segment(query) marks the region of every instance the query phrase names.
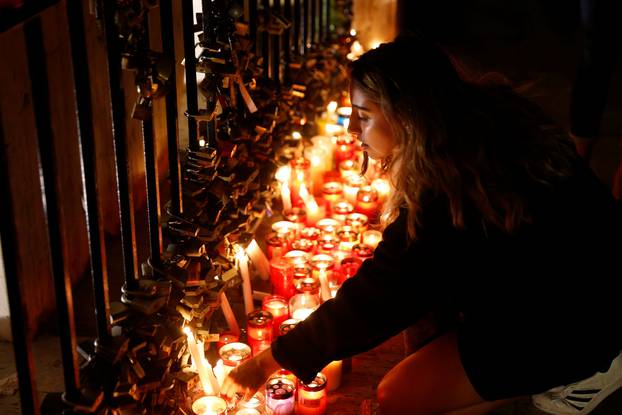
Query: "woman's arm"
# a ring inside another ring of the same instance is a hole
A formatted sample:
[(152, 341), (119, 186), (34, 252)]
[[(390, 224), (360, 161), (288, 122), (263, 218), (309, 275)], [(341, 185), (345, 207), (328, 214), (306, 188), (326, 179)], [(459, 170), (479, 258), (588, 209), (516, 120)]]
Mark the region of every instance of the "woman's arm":
[(438, 281), (430, 271), (439, 264), (437, 260), (447, 238), (437, 234), (432, 238), (423, 238), (408, 245), (406, 237), (405, 215), (401, 215), (397, 220), (386, 228), (381, 242), (374, 253), (374, 257), (365, 261), (355, 276), (345, 282), (334, 299), (327, 301), (291, 331), (274, 341), (272, 347), (232, 372), (225, 382), (222, 392), (231, 397), (234, 393), (252, 394), (257, 390), (275, 370), (281, 367), (290, 370), (305, 383), (312, 380), (320, 370), (333, 360), (338, 360), (371, 349), (414, 323), (425, 314), (438, 299)]

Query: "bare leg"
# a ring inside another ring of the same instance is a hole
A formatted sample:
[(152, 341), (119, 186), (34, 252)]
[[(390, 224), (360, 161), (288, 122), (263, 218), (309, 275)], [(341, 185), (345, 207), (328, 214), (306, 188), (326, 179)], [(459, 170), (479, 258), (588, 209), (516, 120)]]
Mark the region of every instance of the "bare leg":
[(443, 414), (444, 415), (483, 415), (488, 413), (492, 410), (499, 407), (511, 402), (516, 399), (507, 399), (505, 400), (501, 400), (489, 402), (485, 402), (468, 407), (460, 409), (450, 411)]
[[(466, 375), (459, 356), (456, 334), (452, 331), (436, 339), (418, 351), (406, 358), (385, 375), (378, 388), (379, 413), (383, 415), (405, 414), (414, 415), (449, 414), (456, 415), (479, 414), (489, 410), (500, 404), (495, 402), (485, 402), (474, 389)], [(460, 410), (470, 410), (470, 412), (456, 412)]]

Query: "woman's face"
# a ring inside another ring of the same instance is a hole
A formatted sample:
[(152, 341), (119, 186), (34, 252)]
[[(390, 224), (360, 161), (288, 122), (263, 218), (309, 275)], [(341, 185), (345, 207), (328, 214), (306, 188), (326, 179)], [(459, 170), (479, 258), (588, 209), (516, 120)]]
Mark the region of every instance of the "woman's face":
[(383, 159), (390, 155), (396, 143), (392, 128), (382, 112), (378, 103), (371, 101), (355, 83), (352, 83), (350, 94), (352, 106), (352, 112), (348, 128), (348, 132), (362, 142), (362, 147), (372, 159)]

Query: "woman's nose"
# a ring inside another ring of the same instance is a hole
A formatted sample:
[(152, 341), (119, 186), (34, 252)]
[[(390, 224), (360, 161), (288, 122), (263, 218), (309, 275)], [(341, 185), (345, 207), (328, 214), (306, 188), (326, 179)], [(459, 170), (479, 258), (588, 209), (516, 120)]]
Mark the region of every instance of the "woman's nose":
[(361, 131), (360, 126), (356, 116), (355, 117), (354, 114), (350, 118), (350, 119), (347, 130), (348, 133), (354, 135), (357, 139)]

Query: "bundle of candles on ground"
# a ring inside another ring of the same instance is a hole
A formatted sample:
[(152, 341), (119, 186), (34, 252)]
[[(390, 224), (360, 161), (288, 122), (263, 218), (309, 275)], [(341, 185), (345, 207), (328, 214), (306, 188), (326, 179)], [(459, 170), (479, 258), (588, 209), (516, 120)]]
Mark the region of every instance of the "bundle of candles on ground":
[[(242, 279), (242, 291), (247, 327), (240, 329), (232, 309), (223, 303), (223, 312), (231, 331), (220, 334), (209, 351), (217, 353), (213, 367), (206, 359), (204, 344), (196, 339), (189, 327), (184, 328), (193, 364), (189, 370), (197, 372), (202, 387), (191, 408), (195, 414), (293, 414), (320, 415), (327, 411), (327, 393), (340, 387), (343, 361), (332, 362), (321, 371), (311, 383), (304, 384), (284, 368), (273, 374), (262, 389), (249, 401), (228, 402), (219, 396), (219, 390), (225, 377), (232, 369), (268, 347), (276, 337), (284, 334), (309, 315), (325, 301), (334, 298), (342, 283), (355, 275), (364, 260), (371, 257), (376, 246), (381, 241), (381, 234), (377, 229), (382, 205), (389, 193), (389, 183), (381, 174), (379, 167), (371, 161), (365, 177), (360, 174), (362, 153), (352, 137), (345, 133), (350, 108), (339, 108), (333, 101), (322, 118), (323, 133), (308, 140), (312, 145), (303, 146), (304, 140), (299, 138), (291, 152), (291, 160), (278, 169), (275, 179), (282, 206), (281, 212), (275, 211), (270, 228), (258, 242), (246, 233), (225, 242), (226, 248), (235, 258), (238, 272)], [(253, 284), (270, 288), (271, 293), (254, 289)], [(255, 300), (261, 300), (261, 308), (255, 308)]]

